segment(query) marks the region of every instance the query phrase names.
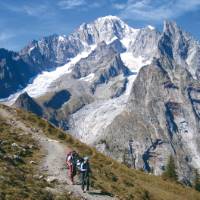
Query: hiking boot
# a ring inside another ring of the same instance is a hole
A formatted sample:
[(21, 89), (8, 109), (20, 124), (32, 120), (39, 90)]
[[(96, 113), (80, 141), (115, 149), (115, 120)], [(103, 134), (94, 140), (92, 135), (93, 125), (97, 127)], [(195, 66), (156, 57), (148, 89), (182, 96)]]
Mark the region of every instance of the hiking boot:
[(74, 181), (71, 181), (71, 185), (75, 185)]

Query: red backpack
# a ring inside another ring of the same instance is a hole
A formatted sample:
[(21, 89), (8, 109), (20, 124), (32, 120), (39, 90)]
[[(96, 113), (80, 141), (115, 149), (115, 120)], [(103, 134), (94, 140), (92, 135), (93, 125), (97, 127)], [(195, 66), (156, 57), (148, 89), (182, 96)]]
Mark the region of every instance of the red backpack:
[(67, 153), (66, 157), (66, 161), (67, 169), (69, 169), (69, 160), (68, 159), (70, 155), (71, 157), (72, 151), (71, 151)]

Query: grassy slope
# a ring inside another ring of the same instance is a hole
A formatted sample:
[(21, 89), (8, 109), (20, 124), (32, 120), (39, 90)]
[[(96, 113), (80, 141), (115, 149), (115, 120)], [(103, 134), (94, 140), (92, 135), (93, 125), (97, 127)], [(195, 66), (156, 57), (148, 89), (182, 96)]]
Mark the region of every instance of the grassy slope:
[[(68, 134), (66, 134), (60, 130), (55, 128), (47, 122), (37, 117), (33, 114), (22, 112), (24, 111), (17, 110), (17, 115), (18, 119), (23, 120), (28, 126), (37, 128), (39, 126), (48, 137), (62, 141), (67, 146), (72, 148), (78, 151), (82, 155), (87, 155), (91, 157), (92, 171), (93, 171), (92, 178), (92, 182), (93, 186), (99, 188), (104, 192), (113, 194), (124, 200), (129, 199), (139, 200), (140, 199), (149, 200), (147, 199), (156, 200), (170, 200), (174, 199), (179, 200), (186, 200), (190, 199), (195, 200), (200, 200), (200, 193), (194, 190), (180, 185), (175, 183), (164, 180), (162, 178), (147, 174), (137, 170), (132, 170), (121, 164), (107, 157), (102, 154), (97, 152), (94, 148), (89, 147), (74, 138)], [(10, 108), (5, 108), (11, 110)]]
[[(32, 138), (29, 134), (25, 133), (22, 129), (17, 128), (13, 126), (0, 116), (0, 200), (31, 200), (29, 199), (46, 200), (56, 199), (63, 200), (74, 200), (74, 198), (69, 196), (68, 193), (64, 194), (58, 194), (54, 195), (45, 189), (47, 187), (53, 187), (53, 184), (48, 184), (44, 178), (39, 178), (38, 171), (38, 167), (37, 163), (39, 163), (43, 156), (41, 151), (38, 145)], [(30, 161), (33, 161), (37, 164), (31, 164)], [(20, 156), (17, 159), (16, 156)]]

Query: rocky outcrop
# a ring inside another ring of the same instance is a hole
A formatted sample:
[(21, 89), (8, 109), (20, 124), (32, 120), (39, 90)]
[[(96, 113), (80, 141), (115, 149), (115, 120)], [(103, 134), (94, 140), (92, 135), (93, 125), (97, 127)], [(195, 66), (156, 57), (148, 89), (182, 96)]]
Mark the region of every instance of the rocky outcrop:
[(192, 38), (189, 34), (185, 32), (174, 22), (165, 21), (164, 23), (164, 27), (163, 32), (158, 44), (160, 52), (161, 52), (163, 56), (164, 56), (170, 59), (168, 60), (174, 61), (178, 64), (186, 68), (190, 73), (193, 77), (195, 79), (199, 79), (200, 55), (200, 42)]
[(71, 58), (75, 56), (80, 52), (83, 50), (83, 46), (81, 42), (82, 41), (77, 40), (72, 37), (60, 36), (56, 35), (52, 35), (52, 36), (42, 38), (42, 39), (38, 41), (34, 40), (24, 48), (20, 51), (20, 54), (23, 58), (29, 65), (34, 66), (40, 69), (41, 71), (46, 70), (50, 70), (55, 67), (60, 66), (68, 62), (70, 58)]
[(25, 92), (26, 93), (21, 94), (16, 101), (14, 106), (18, 108), (22, 108), (27, 111), (34, 113), (39, 116), (42, 116), (43, 115), (43, 111), (41, 106), (32, 98)]

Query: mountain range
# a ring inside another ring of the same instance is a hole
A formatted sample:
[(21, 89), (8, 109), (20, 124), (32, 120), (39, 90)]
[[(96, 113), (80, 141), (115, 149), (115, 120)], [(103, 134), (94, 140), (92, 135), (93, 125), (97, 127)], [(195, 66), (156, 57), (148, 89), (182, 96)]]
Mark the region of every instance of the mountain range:
[(167, 161), (170, 155), (174, 157), (180, 181), (190, 184), (194, 176), (194, 169), (200, 169), (200, 143), (199, 139), (200, 123), (200, 43), (189, 34), (184, 31), (174, 22), (165, 21), (162, 33), (150, 26), (139, 29), (135, 29), (129, 26), (119, 18), (114, 16), (107, 16), (99, 18), (90, 24), (83, 24), (69, 36), (54, 35), (45, 37), (38, 41), (34, 40), (19, 52), (11, 52), (4, 49), (0, 49), (0, 98), (3, 103), (33, 112), (72, 134), (82, 141), (97, 148), (101, 152), (121, 162), (131, 163), (135, 168), (144, 170), (158, 175), (162, 174), (166, 167)]

